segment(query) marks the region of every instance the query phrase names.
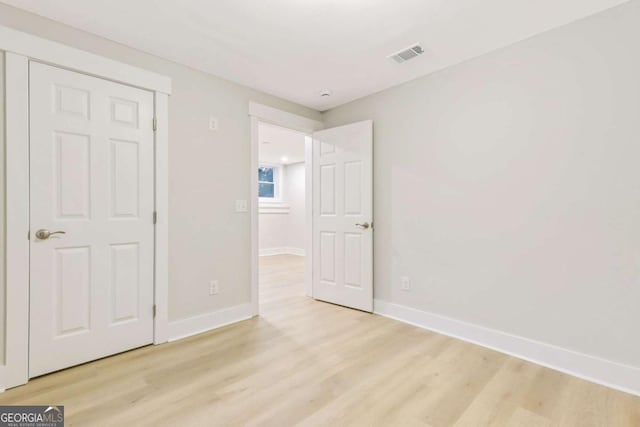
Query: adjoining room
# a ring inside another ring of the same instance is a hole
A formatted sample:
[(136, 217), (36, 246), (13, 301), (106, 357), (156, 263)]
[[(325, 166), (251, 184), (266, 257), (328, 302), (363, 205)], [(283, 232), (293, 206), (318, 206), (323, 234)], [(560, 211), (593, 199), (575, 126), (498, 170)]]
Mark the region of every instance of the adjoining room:
[(276, 306), (282, 302), (273, 296), (289, 292), (296, 294), (305, 294), (305, 252), (307, 235), (306, 230), (308, 218), (306, 196), (306, 135), (300, 132), (261, 122), (258, 129), (259, 141), (258, 189), (259, 205), (259, 241), (260, 269), (259, 273), (260, 293), (259, 301), (262, 307), (268, 304)]

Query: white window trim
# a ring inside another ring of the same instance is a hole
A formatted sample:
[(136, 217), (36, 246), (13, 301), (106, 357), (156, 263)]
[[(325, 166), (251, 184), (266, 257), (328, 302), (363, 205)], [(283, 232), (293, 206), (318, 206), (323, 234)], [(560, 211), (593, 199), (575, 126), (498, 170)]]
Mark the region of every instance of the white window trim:
[(157, 215), (155, 242), (155, 294), (156, 316), (154, 320), (154, 344), (167, 342), (168, 325), (168, 97), (171, 92), (171, 78), (15, 30), (0, 25), (0, 50), (5, 51), (5, 115), (6, 206), (6, 288), (5, 311), (6, 326), (4, 364), (0, 364), (0, 392), (28, 382), (29, 274), (29, 241), (26, 236), (29, 229), (29, 154), (29, 110), (28, 106), (29, 82), (29, 61), (36, 61), (85, 74), (144, 89), (154, 91), (155, 117), (158, 123), (155, 135), (155, 208)]

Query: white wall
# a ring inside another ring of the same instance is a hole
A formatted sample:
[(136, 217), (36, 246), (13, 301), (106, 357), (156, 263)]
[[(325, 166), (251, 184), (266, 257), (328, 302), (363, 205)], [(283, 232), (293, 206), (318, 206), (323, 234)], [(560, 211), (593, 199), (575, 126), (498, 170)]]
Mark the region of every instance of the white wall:
[(305, 212), (306, 208), (305, 201), (305, 162), (300, 163), (290, 164), (285, 167), (286, 178), (284, 185), (283, 193), (290, 206), (287, 237), (287, 247), (295, 249), (303, 254), (305, 247)]
[(274, 212), (266, 212), (262, 209), (259, 213), (259, 249), (260, 255), (272, 255), (286, 252), (289, 217), (288, 211)]
[[(0, 24), (89, 51), (117, 60), (167, 75), (173, 79), (173, 93), (170, 98), (169, 149), (170, 206), (169, 231), (170, 281), (169, 316), (172, 321), (250, 302), (250, 219), (248, 213), (234, 213), (235, 199), (250, 199), (250, 127), (247, 104), (251, 100), (315, 119), (321, 117), (317, 112), (163, 59), (150, 55), (0, 3)], [(219, 295), (209, 296), (208, 281), (212, 279), (219, 279), (221, 291)], [(215, 133), (208, 130), (209, 115), (218, 116), (220, 129)]]
[(282, 166), (282, 175), (281, 179), (282, 185), (282, 204), (288, 208), (280, 212), (273, 212), (274, 208), (261, 209), (259, 215), (259, 247), (261, 255), (271, 255), (283, 253), (303, 254), (305, 247), (304, 243), (305, 231), (305, 162)]
[[(640, 368), (640, 113), (640, 1), (632, 2), (428, 76), (339, 107), (324, 114), (325, 125), (334, 126), (365, 119), (374, 119), (375, 298), (435, 313)], [(412, 292), (401, 292), (398, 277), (406, 275), (412, 279)]]

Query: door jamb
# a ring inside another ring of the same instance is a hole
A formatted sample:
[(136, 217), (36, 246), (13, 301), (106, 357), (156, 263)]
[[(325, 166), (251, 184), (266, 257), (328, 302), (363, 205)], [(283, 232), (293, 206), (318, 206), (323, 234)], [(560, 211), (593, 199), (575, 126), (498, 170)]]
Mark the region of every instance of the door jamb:
[(154, 300), (156, 315), (154, 319), (154, 345), (167, 342), (168, 314), (168, 98), (171, 92), (171, 79), (165, 76), (15, 30), (0, 25), (0, 50), (5, 52), (5, 144), (6, 178), (5, 182), (6, 212), (6, 260), (5, 284), (6, 288), (5, 311), (5, 326), (4, 359), (0, 358), (0, 392), (28, 382), (29, 284), (29, 144), (29, 61), (36, 61), (73, 71), (148, 90), (154, 92), (154, 109), (157, 126), (154, 136), (155, 152), (154, 166), (155, 172), (155, 209), (157, 213), (157, 222), (155, 227)]
[(250, 202), (251, 220), (251, 309), (253, 316), (257, 316), (259, 312), (259, 290), (258, 286), (259, 278), (259, 205), (258, 187), (259, 143), (258, 127), (260, 122), (264, 122), (302, 132), (306, 134), (305, 141), (305, 265), (305, 291), (308, 296), (312, 296), (312, 273), (313, 269), (312, 252), (312, 152), (313, 139), (311, 135), (316, 131), (324, 128), (324, 123), (250, 101), (249, 106), (249, 111), (251, 130), (251, 159), (250, 166), (251, 198)]

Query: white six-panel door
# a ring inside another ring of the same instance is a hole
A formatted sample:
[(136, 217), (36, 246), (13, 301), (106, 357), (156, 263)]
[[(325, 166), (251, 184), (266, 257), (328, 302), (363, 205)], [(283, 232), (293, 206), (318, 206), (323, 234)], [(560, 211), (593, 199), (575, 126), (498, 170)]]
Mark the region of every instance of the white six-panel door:
[(38, 63), (30, 63), (30, 251), (30, 347), (29, 373), (31, 377), (151, 343), (153, 339), (153, 278), (154, 228), (152, 219), (154, 179), (153, 93)]
[(319, 131), (313, 134), (313, 295), (317, 299), (366, 311), (373, 311), (373, 225), (372, 191), (373, 187), (372, 164), (372, 121), (365, 121)]

